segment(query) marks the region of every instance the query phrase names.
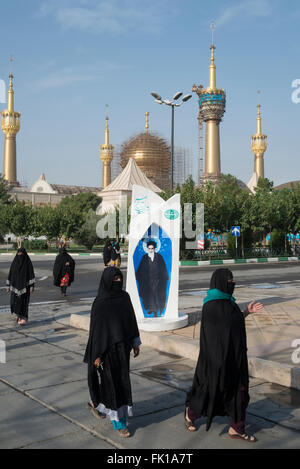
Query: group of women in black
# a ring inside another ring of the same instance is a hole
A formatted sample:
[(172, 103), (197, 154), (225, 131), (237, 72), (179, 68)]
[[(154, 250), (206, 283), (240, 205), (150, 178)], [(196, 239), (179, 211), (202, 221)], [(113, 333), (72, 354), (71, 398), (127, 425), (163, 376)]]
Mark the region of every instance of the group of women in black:
[[(205, 298), (202, 313), (200, 339), (200, 352), (191, 389), (187, 394), (185, 406), (184, 419), (186, 429), (191, 432), (196, 431), (196, 420), (203, 416), (207, 418), (206, 431), (210, 428), (214, 416), (227, 416), (231, 418), (229, 433), (229, 438), (240, 439), (252, 443), (256, 441), (255, 436), (245, 433), (246, 408), (249, 402), (249, 382), (245, 322), (245, 317), (261, 310), (263, 304), (251, 302), (245, 311), (241, 311), (233, 296), (235, 283), (230, 269), (216, 269), (212, 276), (209, 289)], [(88, 382), (91, 400), (87, 405), (98, 419), (109, 417), (114, 427), (122, 437), (130, 437), (130, 432), (127, 427), (127, 417), (132, 416), (132, 397), (130, 379), (130, 353), (132, 349), (136, 358), (139, 354), (140, 337), (135, 315), (129, 295), (122, 289), (123, 277), (121, 271), (114, 267), (107, 267), (103, 272), (97, 297), (94, 301), (91, 312), (89, 337), (84, 359), (88, 366)]]
[[(21, 247), (17, 251), (16, 255), (11, 264), (6, 285), (8, 293), (11, 293), (10, 302), (11, 313), (15, 315), (17, 324), (23, 326), (28, 322), (28, 311), (30, 299), (30, 294), (33, 293), (36, 280), (35, 279), (34, 269), (30, 258), (27, 253), (25, 248)], [(55, 260), (53, 271), (54, 285), (60, 287), (62, 296), (66, 296), (67, 287), (71, 285), (74, 280), (75, 262), (71, 256), (67, 253), (65, 246), (62, 246)]]
[[(229, 269), (220, 268), (213, 273), (208, 291), (203, 303), (200, 334), (200, 351), (191, 388), (186, 397), (184, 416), (185, 428), (192, 433), (197, 430), (196, 421), (201, 417), (206, 417), (206, 431), (210, 428), (214, 416), (229, 416), (231, 420), (228, 434), (230, 438), (239, 439), (252, 443), (256, 441), (255, 437), (245, 432), (246, 409), (249, 402), (249, 383), (245, 321), (245, 316), (261, 311), (263, 304), (251, 302), (245, 311), (241, 311), (233, 296), (235, 284), (232, 273)], [(123, 290), (123, 275), (117, 267), (108, 266), (103, 272), (98, 291), (91, 310), (89, 336), (83, 361), (88, 365), (88, 384), (90, 396), (88, 406), (94, 415), (100, 419), (107, 417), (111, 420), (114, 428), (123, 437), (130, 437), (130, 432), (127, 427), (127, 418), (133, 415), (130, 375), (130, 354), (133, 349), (134, 358), (139, 355), (141, 341), (135, 314), (129, 294)], [(29, 299), (35, 283), (33, 266), (24, 248), (20, 248), (12, 263), (6, 284), (11, 292), (11, 311), (17, 315), (19, 324), (27, 320)], [(74, 262), (63, 247), (56, 259), (54, 267), (54, 283), (62, 288), (66, 286), (63, 280), (67, 278), (70, 283), (74, 277)]]

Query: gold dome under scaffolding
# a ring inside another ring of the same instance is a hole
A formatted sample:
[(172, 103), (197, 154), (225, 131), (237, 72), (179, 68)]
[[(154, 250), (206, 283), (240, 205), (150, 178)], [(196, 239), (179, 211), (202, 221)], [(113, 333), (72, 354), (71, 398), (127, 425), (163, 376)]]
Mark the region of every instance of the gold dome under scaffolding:
[(170, 188), (170, 179), (171, 157), (170, 147), (166, 141), (157, 135), (148, 132), (149, 128), (148, 117), (150, 112), (146, 112), (146, 131), (131, 138), (122, 144), (120, 155), (120, 163), (123, 170), (131, 157), (134, 159), (138, 166), (146, 176), (148, 178), (157, 186), (163, 189)]

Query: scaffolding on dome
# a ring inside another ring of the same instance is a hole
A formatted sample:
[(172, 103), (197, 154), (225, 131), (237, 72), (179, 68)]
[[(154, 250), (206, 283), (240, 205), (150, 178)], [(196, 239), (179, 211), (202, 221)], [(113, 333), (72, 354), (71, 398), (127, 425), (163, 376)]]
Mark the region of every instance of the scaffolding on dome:
[(198, 117), (198, 185), (200, 188), (203, 184), (204, 162), (204, 154), (203, 133), (203, 121), (200, 115)]
[(114, 156), (111, 165), (111, 180), (113, 181), (121, 174), (122, 170), (122, 168), (120, 162), (120, 157), (121, 147), (120, 145), (116, 145), (114, 151)]
[(142, 171), (152, 182), (163, 190), (170, 187), (170, 178), (171, 156), (170, 147), (164, 139), (157, 135), (145, 132), (134, 136), (122, 144), (120, 154), (120, 162), (121, 168), (125, 167), (130, 158), (134, 158), (137, 164)]
[[(174, 185), (182, 185), (187, 179), (191, 175), (193, 175), (193, 159), (192, 150), (180, 147), (175, 147), (174, 152)], [(111, 167), (112, 175), (112, 182), (116, 179), (122, 171), (121, 161), (122, 145), (116, 145), (115, 147), (114, 156)], [(168, 179), (170, 182), (170, 175), (168, 175)]]
[(193, 174), (193, 170), (192, 163), (193, 163), (191, 150), (185, 148), (181, 148), (175, 147), (174, 154), (174, 179), (175, 185), (181, 185), (187, 180), (189, 176)]

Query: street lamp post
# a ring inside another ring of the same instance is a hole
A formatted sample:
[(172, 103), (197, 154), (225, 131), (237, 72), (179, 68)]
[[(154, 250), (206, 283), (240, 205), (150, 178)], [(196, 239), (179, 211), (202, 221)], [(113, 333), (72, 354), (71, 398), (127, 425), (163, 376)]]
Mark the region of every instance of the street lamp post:
[(155, 102), (159, 104), (164, 104), (170, 106), (171, 106), (171, 189), (173, 192), (174, 182), (174, 108), (177, 107), (181, 106), (184, 102), (188, 101), (192, 96), (191, 94), (185, 95), (182, 99), (181, 103), (176, 103), (175, 101), (181, 97), (183, 93), (182, 92), (178, 92), (173, 96), (173, 100), (166, 100), (168, 99), (163, 100), (160, 95), (159, 96), (156, 92), (152, 92), (151, 95), (155, 98)]

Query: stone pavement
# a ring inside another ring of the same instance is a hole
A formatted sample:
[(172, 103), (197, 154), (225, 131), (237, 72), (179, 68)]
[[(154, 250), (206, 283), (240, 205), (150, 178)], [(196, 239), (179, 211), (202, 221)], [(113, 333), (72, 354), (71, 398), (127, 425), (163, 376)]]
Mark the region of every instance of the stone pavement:
[[(243, 310), (252, 300), (263, 302), (264, 309), (259, 313), (246, 317), (249, 370), (253, 377), (267, 379), (268, 381), (300, 390), (300, 282), (296, 280), (292, 282), (285, 282), (253, 284), (248, 286), (239, 286), (234, 293), (237, 302)], [(184, 290), (179, 297), (179, 308), (181, 312), (189, 315), (189, 325), (184, 328), (172, 331), (162, 332), (141, 332), (142, 341), (144, 345), (152, 346), (158, 350), (197, 360), (199, 352), (199, 343), (202, 302), (206, 294), (206, 290)], [(78, 314), (72, 314), (70, 324), (75, 327), (89, 330), (89, 307), (85, 307)]]
[[(143, 343), (140, 356), (131, 360), (131, 376), (134, 405), (134, 416), (129, 423), (133, 438), (121, 439), (108, 420), (98, 421), (85, 406), (89, 398), (86, 377), (86, 366), (82, 361), (88, 335), (87, 331), (70, 327), (70, 317), (87, 317), (92, 300), (74, 302), (67, 296), (67, 300), (30, 306), (30, 322), (25, 327), (15, 326), (8, 310), (0, 309), (1, 326), (0, 337), (6, 343), (6, 363), (0, 363), (0, 406), (1, 410), (0, 433), (0, 448), (94, 448), (111, 450), (122, 449), (234, 449), (274, 448), (291, 449), (300, 447), (300, 391), (275, 384), (264, 378), (251, 378), (250, 385), (251, 402), (248, 408), (247, 431), (255, 433), (259, 441), (254, 445), (240, 441), (233, 441), (227, 436), (228, 418), (216, 418), (209, 432), (205, 431), (205, 419), (200, 419), (198, 431), (190, 434), (183, 426), (183, 411), (186, 392), (191, 384), (196, 363), (195, 358), (163, 351), (146, 345), (142, 335)], [(291, 349), (285, 345), (275, 352), (269, 352), (278, 336), (285, 342), (293, 338), (300, 331), (297, 313), (297, 299), (288, 298), (287, 290), (283, 287), (280, 292), (281, 301), (268, 290), (259, 291), (257, 298), (265, 300), (265, 312), (267, 322), (272, 318), (272, 325), (265, 325), (263, 315), (253, 323), (253, 317), (247, 327), (249, 348), (262, 346), (266, 349), (260, 354), (265, 358), (267, 353), (281, 361), (288, 360)], [(173, 342), (190, 344), (196, 347), (199, 342), (200, 294), (180, 296), (180, 307), (191, 316), (191, 325), (183, 330), (161, 335), (154, 333), (158, 338), (171, 336)], [(252, 297), (253, 291), (238, 289), (236, 295), (241, 302)], [(277, 306), (281, 305), (282, 318), (272, 316), (272, 302)], [(268, 327), (274, 327), (271, 333), (266, 332)], [(257, 335), (259, 343), (254, 340)]]

